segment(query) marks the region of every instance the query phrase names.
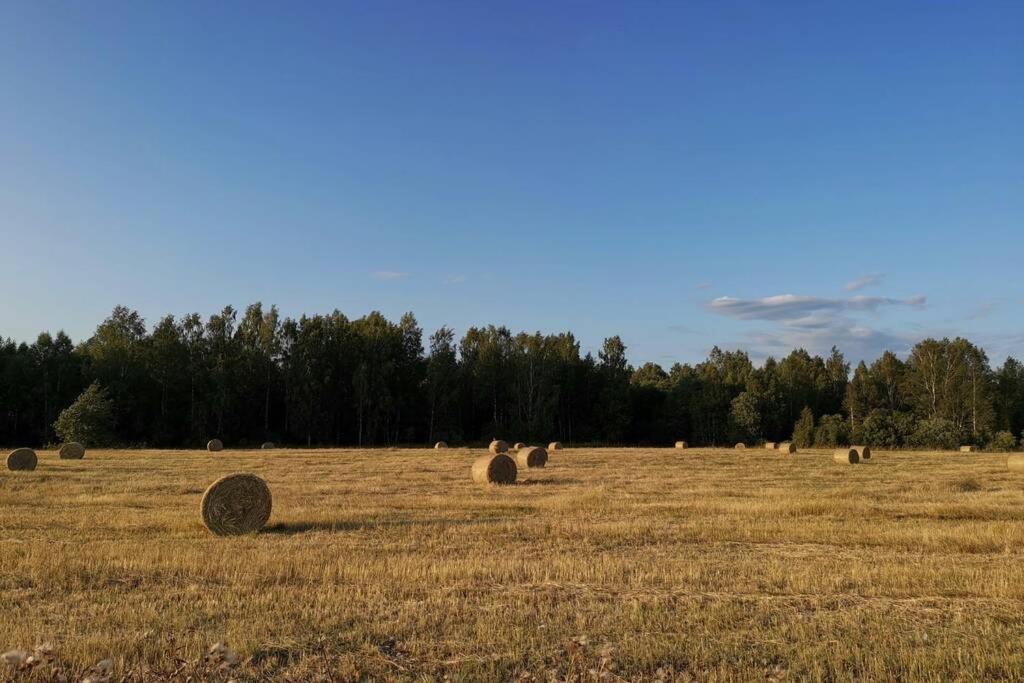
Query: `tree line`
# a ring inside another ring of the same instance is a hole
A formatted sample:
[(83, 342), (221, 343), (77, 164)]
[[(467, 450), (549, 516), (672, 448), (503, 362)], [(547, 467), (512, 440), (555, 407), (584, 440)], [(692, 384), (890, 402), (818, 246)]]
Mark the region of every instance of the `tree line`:
[(794, 439), (801, 447), (865, 443), (878, 447), (952, 448), (964, 443), (1011, 450), (1024, 427), (1024, 366), (1012, 357), (993, 369), (984, 350), (964, 339), (924, 339), (903, 359), (890, 352), (853, 369), (836, 347), (825, 359), (800, 349), (756, 367), (745, 352), (713, 349), (703, 362), (663, 368), (653, 363), (631, 368), (620, 337), (606, 338), (597, 356), (582, 353), (574, 334), (517, 333), (494, 325), (470, 328), (458, 341), (451, 328), (442, 327), (427, 338), (410, 312), (395, 323), (376, 311), (353, 321), (339, 311), (291, 319), (257, 303), (240, 312), (230, 306), (204, 320), (197, 314), (163, 317), (150, 330), (138, 312), (120, 306), (77, 346), (65, 333), (43, 333), (31, 344), (0, 338), (0, 444), (45, 445), (61, 438), (60, 427), (93, 416), (85, 432), (94, 446), (196, 447), (215, 435), (233, 447), (256, 446), (265, 441), (306, 446), (471, 443), (502, 436), (522, 441), (658, 445), (684, 439), (697, 446)]

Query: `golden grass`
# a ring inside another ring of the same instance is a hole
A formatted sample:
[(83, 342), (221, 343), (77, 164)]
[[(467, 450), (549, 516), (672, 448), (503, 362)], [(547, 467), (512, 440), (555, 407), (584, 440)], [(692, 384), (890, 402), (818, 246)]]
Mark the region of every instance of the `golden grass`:
[[(240, 655), (239, 678), (411, 679), (508, 680), (525, 673), (579, 680), (609, 668), (626, 680), (963, 679), (1024, 678), (1024, 475), (1006, 471), (1006, 455), (881, 453), (857, 467), (836, 465), (825, 450), (753, 461), (730, 450), (565, 449), (542, 470), (523, 471), (515, 487), (481, 487), (467, 475), (477, 451), (392, 450), (92, 451), (86, 460), (59, 460), (55, 452), (41, 452), (37, 471), (0, 473), (0, 589), (4, 598), (0, 651), (52, 642), (60, 659), (79, 671), (112, 656), (117, 677), (172, 679), (177, 657), (196, 661), (221, 640)], [(214, 479), (237, 470), (258, 473), (273, 489), (274, 513), (262, 534), (228, 538), (210, 536), (197, 513), (202, 492)]]

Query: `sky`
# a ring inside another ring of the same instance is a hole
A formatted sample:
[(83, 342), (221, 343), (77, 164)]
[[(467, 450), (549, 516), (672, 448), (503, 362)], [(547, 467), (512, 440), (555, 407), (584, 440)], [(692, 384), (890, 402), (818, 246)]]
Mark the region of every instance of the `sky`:
[(965, 336), (985, 347), (994, 364), (1024, 348), (1024, 3), (1018, 2), (371, 2), (47, 2), (8, 0), (0, 8), (0, 336), (30, 341), (41, 331), (63, 329), (80, 342), (120, 303), (154, 323), (165, 314), (203, 313), (260, 301), (294, 317), (339, 309), (353, 319), (376, 309), (393, 319), (411, 309), (428, 334), (439, 326), (508, 325), (513, 331), (574, 332), (585, 351), (596, 351), (606, 336), (621, 335), (632, 363), (700, 362), (713, 346), (746, 349), (756, 361), (798, 347), (825, 354), (834, 343), (852, 360), (905, 351), (924, 336)]

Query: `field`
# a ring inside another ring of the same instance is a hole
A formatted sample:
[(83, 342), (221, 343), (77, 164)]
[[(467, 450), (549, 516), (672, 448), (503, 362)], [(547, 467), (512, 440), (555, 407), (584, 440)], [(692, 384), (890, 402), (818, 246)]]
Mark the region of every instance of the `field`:
[[(44, 451), (34, 473), (0, 472), (0, 651), (51, 642), (59, 666), (77, 675), (100, 659), (114, 658), (114, 680), (178, 679), (204, 673), (200, 661), (211, 644), (223, 640), (241, 657), (234, 678), (309, 680), (389, 679), (540, 680), (840, 680), (1024, 678), (1024, 476), (1006, 472), (1005, 455), (878, 452), (868, 465), (839, 466), (823, 451), (783, 456), (756, 450), (572, 449), (553, 453), (547, 469), (522, 472), (515, 487), (480, 487), (468, 479), (474, 450), (439, 451), (417, 450), (91, 451), (83, 461), (63, 461)], [(198, 512), (202, 490), (217, 477), (238, 470), (263, 475), (274, 493), (270, 525), (258, 535), (217, 539), (202, 526)]]

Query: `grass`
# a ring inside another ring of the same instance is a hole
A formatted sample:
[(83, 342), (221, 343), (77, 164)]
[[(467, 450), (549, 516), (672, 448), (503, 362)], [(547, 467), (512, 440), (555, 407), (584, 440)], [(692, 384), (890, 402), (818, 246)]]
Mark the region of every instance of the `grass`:
[[(1024, 477), (1006, 472), (1005, 455), (880, 452), (862, 466), (835, 465), (828, 451), (783, 456), (765, 451), (571, 448), (552, 454), (547, 469), (522, 472), (515, 487), (480, 487), (468, 478), (474, 450), (91, 451), (79, 462), (44, 452), (34, 473), (0, 472), (0, 651), (52, 642), (59, 667), (77, 674), (104, 657), (115, 660), (115, 680), (179, 679), (196, 670), (209, 645), (224, 640), (242, 657), (235, 678), (308, 680), (397, 679), (511, 680), (516, 679), (616, 680), (957, 679), (1024, 678)], [(213, 538), (200, 523), (199, 500), (207, 484), (234, 470), (263, 475), (274, 493), (274, 512), (264, 533), (236, 538)]]

